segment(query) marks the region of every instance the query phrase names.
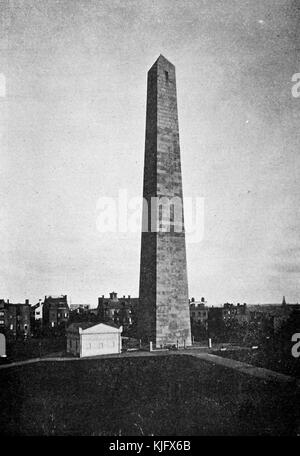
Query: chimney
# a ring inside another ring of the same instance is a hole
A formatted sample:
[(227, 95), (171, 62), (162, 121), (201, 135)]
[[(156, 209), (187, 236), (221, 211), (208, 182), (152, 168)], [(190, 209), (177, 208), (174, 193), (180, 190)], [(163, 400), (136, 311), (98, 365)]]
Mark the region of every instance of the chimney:
[(131, 295), (128, 295), (128, 299), (132, 298), (131, 297)]
[(28, 305), (29, 305), (29, 299), (25, 299), (25, 304)]
[(9, 299), (7, 299), (7, 304), (9, 304)]

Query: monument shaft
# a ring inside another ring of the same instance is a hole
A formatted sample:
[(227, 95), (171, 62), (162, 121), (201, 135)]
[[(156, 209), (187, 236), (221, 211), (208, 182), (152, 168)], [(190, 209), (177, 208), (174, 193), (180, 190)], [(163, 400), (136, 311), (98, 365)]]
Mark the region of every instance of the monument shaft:
[[(185, 236), (183, 215), (182, 184), (177, 105), (175, 66), (161, 55), (148, 72), (144, 180), (143, 194), (144, 198), (143, 223), (141, 246), (140, 287), (140, 299), (138, 321), (138, 329), (139, 337), (146, 341), (152, 341), (156, 347), (167, 344), (174, 344), (180, 346), (191, 345), (190, 317), (189, 312), (186, 255)], [(169, 210), (160, 205), (161, 201), (169, 202)]]

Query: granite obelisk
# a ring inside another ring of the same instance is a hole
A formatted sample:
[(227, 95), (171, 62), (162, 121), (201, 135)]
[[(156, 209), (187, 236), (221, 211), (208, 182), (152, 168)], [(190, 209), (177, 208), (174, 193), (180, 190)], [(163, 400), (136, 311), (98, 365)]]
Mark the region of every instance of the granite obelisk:
[(167, 345), (187, 346), (191, 344), (191, 337), (188, 292), (185, 235), (183, 212), (183, 200), (176, 87), (175, 66), (164, 57), (160, 55), (149, 71), (147, 85), (147, 101), (143, 199), (143, 221), (141, 245), (140, 282), (138, 317), (138, 335), (142, 340), (153, 343), (156, 348)]

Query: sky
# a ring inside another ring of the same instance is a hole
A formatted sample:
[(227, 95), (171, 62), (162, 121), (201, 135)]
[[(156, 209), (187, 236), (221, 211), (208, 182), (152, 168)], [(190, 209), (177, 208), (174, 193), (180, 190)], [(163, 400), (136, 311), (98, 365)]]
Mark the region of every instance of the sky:
[(117, 198), (120, 190), (126, 191), (129, 197), (142, 197), (147, 72), (161, 53), (176, 66), (183, 189), (185, 197), (204, 200), (203, 238), (197, 242), (187, 242), (189, 294), (197, 299), (204, 296), (210, 305), (232, 302), (265, 303), (280, 302), (284, 294), (288, 303), (300, 300), (300, 188), (299, 184), (300, 158), (300, 99), (292, 96), (293, 74), (300, 72), (300, 2), (287, 0), (177, 0), (104, 0), (0, 0), (0, 244), (2, 261), (0, 268), (0, 297), (21, 303), (28, 297), (32, 303), (49, 294), (67, 294), (71, 302), (97, 304), (97, 297), (114, 290), (120, 295), (138, 296), (140, 252), (140, 232), (100, 233), (97, 224), (99, 198)]

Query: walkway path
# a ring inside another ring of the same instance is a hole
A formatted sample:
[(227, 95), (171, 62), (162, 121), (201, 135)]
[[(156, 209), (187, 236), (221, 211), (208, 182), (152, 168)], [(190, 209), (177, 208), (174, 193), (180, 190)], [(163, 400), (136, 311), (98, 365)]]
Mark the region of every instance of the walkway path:
[(268, 381), (274, 381), (276, 382), (293, 384), (298, 387), (300, 387), (300, 381), (294, 377), (264, 368), (254, 366), (250, 364), (228, 358), (226, 358), (209, 353), (190, 353), (190, 355), (199, 359), (206, 361), (229, 368), (233, 369), (248, 375)]

